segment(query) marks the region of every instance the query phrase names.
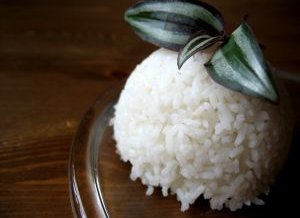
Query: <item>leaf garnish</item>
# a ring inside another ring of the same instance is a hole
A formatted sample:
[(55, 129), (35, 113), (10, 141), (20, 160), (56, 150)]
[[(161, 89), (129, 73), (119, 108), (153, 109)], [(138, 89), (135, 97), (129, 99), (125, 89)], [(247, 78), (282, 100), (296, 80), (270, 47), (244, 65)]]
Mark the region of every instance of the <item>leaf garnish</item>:
[(213, 55), (209, 62), (205, 64), (209, 74), (216, 82), (230, 89), (249, 95), (265, 99), (273, 103), (279, 103), (279, 95), (271, 76), (270, 70), (264, 58), (258, 42), (257, 42), (251, 29), (246, 23), (247, 15), (239, 27), (227, 38), (224, 31), (224, 23), (222, 15), (218, 10), (206, 3), (196, 0), (143, 0), (128, 9), (125, 14), (125, 19), (142, 39), (158, 46), (177, 51), (179, 51), (177, 63), (179, 69), (193, 55), (197, 52), (207, 48), (219, 42), (219, 47)]
[(263, 98), (273, 103), (279, 103), (279, 98), (278, 93), (273, 82), (270, 74), (270, 70), (264, 58), (261, 50), (250, 27), (246, 22), (242, 22), (242, 24), (233, 32), (228, 41), (219, 48), (212, 57), (210, 61), (205, 65), (212, 79), (213, 79), (218, 83), (228, 88), (245, 94), (258, 97)]
[(219, 35), (223, 30), (224, 22), (221, 13), (213, 7), (203, 2), (192, 0), (144, 0), (129, 8), (125, 13), (125, 19), (132, 27), (141, 38), (158, 46), (177, 51), (185, 45), (191, 37), (191, 36), (200, 31), (204, 31), (210, 33), (210, 35), (215, 36)]
[(201, 33), (197, 35), (196, 35), (190, 39), (187, 43), (179, 52), (177, 60), (177, 63), (179, 70), (185, 62), (192, 56), (196, 53), (207, 48), (220, 41), (223, 41), (225, 37), (223, 36), (225, 35), (213, 36), (206, 34)]

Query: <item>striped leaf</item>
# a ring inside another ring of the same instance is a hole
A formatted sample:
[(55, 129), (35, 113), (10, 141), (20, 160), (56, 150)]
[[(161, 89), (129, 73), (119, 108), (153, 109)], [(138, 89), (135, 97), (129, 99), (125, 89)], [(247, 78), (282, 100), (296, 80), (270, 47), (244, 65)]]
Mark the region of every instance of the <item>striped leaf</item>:
[(264, 58), (258, 43), (255, 39), (254, 35), (250, 27), (244, 22), (232, 33), (228, 41), (228, 42), (218, 49), (211, 59), (206, 65), (206, 67), (211, 77), (218, 83), (233, 90), (249, 95), (263, 98), (274, 103), (278, 103), (279, 97), (276, 89), (271, 77), (269, 68)]
[(163, 47), (177, 51), (184, 45), (187, 43), (191, 36), (200, 31), (208, 32), (213, 36), (219, 35), (220, 32), (223, 31), (223, 19), (221, 14), (213, 7), (205, 3), (195, 0), (144, 0), (136, 4), (128, 9), (125, 14), (125, 19), (132, 27), (141, 38), (158, 46)]
[(220, 35), (221, 36), (213, 36), (206, 34), (200, 34), (195, 36), (190, 40), (187, 43), (180, 51), (178, 55), (177, 62), (178, 68), (180, 69), (185, 62), (192, 56), (197, 52), (205, 49), (219, 41), (222, 41), (224, 37)]

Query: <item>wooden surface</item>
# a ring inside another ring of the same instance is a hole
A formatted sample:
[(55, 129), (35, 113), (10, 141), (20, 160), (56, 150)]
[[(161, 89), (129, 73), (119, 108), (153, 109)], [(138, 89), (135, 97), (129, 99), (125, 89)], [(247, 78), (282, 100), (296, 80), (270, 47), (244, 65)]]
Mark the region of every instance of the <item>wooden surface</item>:
[[(133, 0), (112, 1), (96, 0), (29, 0), (25, 1), (13, 0), (0, 0), (0, 166), (0, 217), (72, 217), (68, 191), (68, 159), (71, 142), (81, 117), (94, 100), (118, 80), (128, 75), (134, 66), (155, 48), (137, 38), (123, 21), (123, 11), (134, 2)], [(295, 75), (300, 75), (300, 16), (299, 11), (300, 3), (296, 0), (213, 0), (210, 2), (222, 11), (226, 21), (226, 28), (230, 31), (238, 24), (245, 13), (250, 14), (249, 20), (260, 42), (266, 46), (265, 55), (274, 66)], [(296, 120), (299, 125), (299, 85), (292, 82), (287, 82), (296, 114)]]

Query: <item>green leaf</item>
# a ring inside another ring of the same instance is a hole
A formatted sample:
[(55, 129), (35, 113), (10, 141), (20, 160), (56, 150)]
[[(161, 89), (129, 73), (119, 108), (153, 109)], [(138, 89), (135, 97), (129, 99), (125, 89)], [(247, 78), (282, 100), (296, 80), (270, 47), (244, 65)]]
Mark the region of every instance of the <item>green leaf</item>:
[(219, 35), (223, 30), (223, 19), (221, 14), (213, 7), (203, 2), (192, 0), (144, 0), (129, 8), (125, 13), (125, 19), (140, 37), (145, 40), (159, 46), (178, 51), (181, 47), (187, 43), (191, 36), (200, 31), (208, 32), (213, 36)]
[(214, 36), (214, 37), (207, 34), (201, 34), (203, 33), (200, 34), (195, 36), (190, 40), (187, 43), (180, 51), (178, 55), (177, 62), (178, 68), (180, 69), (185, 62), (192, 56), (197, 52), (205, 49), (219, 41), (222, 41), (224, 37), (222, 36)]
[(249, 95), (263, 98), (274, 103), (279, 103), (279, 97), (275, 86), (272, 80), (269, 68), (264, 58), (261, 50), (250, 27), (244, 21), (232, 34), (229, 39), (228, 42), (218, 49), (211, 59), (206, 65), (206, 67), (211, 77), (218, 83), (230, 89)]

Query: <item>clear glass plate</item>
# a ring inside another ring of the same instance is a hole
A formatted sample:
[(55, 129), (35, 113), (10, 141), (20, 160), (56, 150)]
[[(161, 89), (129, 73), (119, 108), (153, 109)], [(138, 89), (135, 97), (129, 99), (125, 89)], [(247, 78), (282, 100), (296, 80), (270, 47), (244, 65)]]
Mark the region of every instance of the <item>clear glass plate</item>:
[(69, 170), (70, 197), (74, 216), (79, 217), (105, 218), (112, 217), (132, 218), (155, 217), (202, 217), (206, 218), (219, 217), (257, 217), (276, 216), (280, 213), (286, 214), (297, 212), (297, 204), (298, 200), (293, 200), (295, 196), (299, 196), (299, 176), (294, 173), (298, 172), (299, 160), (299, 146), (295, 146), (299, 143), (299, 131), (296, 129), (292, 151), (285, 169), (271, 190), (271, 194), (265, 199), (267, 203), (265, 206), (256, 206), (246, 207), (236, 212), (231, 212), (227, 209), (220, 211), (212, 211), (209, 207), (208, 202), (202, 199), (197, 200), (190, 208), (189, 210), (183, 213), (180, 210), (180, 205), (175, 196), (163, 197), (159, 189), (155, 190), (153, 195), (149, 197), (145, 195), (146, 187), (142, 185), (140, 181), (133, 182), (129, 179), (130, 169), (130, 164), (122, 162), (115, 150), (115, 143), (112, 137), (112, 129), (109, 125), (109, 121), (113, 115), (113, 107), (117, 100), (124, 83), (116, 83), (113, 87), (97, 100), (90, 108), (84, 116), (78, 129), (73, 142), (70, 155)]

